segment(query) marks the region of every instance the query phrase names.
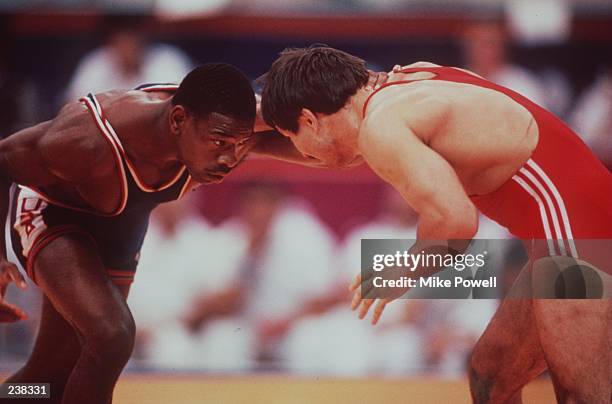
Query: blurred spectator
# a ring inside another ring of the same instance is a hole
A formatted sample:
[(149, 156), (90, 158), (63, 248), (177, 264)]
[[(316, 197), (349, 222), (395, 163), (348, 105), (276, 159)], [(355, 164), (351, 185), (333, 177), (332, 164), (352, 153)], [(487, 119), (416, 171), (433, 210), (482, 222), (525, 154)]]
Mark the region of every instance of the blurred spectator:
[(350, 295), (347, 291), (348, 285), (359, 272), (361, 256), (361, 238), (385, 238), (414, 239), (416, 235), (416, 214), (396, 191), (386, 187), (384, 193), (380, 197), (382, 203), (379, 216), (370, 222), (356, 228), (348, 236), (337, 257), (338, 267), (335, 274), (335, 281), (328, 284), (326, 291), (330, 297), (336, 297), (334, 306), (330, 298), (325, 314), (303, 320), (289, 335), (286, 348), (287, 360), (290, 370), (315, 374), (326, 374), (346, 376), (362, 376), (373, 373), (399, 374), (416, 373), (422, 368), (421, 341), (418, 326), (425, 314), (420, 301), (403, 301), (395, 302), (387, 307), (379, 325), (372, 327), (368, 320), (359, 320), (356, 313), (350, 310)]
[(167, 45), (149, 43), (144, 18), (136, 16), (111, 16), (104, 20), (103, 27), (105, 34), (105, 45), (93, 51), (85, 56), (78, 65), (69, 85), (66, 95), (66, 100), (76, 100), (89, 92), (98, 92), (114, 89), (130, 89), (146, 83), (179, 83), (192, 66), (188, 57), (178, 48)]
[(236, 244), (236, 238), (230, 229), (212, 230), (196, 211), (191, 198), (161, 205), (153, 212), (149, 230), (143, 246), (138, 271), (128, 301), (137, 325), (137, 335), (136, 358), (146, 359), (147, 363), (159, 368), (192, 369), (198, 366), (199, 360), (194, 356), (193, 337), (183, 324), (182, 316), (189, 311), (191, 302), (204, 290), (218, 288), (226, 284), (233, 275), (230, 271), (238, 265), (236, 249), (240, 251), (241, 246)]
[[(324, 315), (307, 319), (299, 324), (289, 336), (287, 344), (287, 361), (292, 371), (349, 376), (363, 376), (369, 374), (418, 374), (433, 372), (459, 377), (463, 375), (465, 361), (475, 342), (486, 326), (498, 304), (496, 299), (430, 300), (409, 299), (396, 301), (387, 307), (379, 325), (372, 327), (367, 320), (359, 321), (355, 312), (349, 310), (349, 298), (337, 299), (338, 305), (329, 307)], [(348, 284), (359, 270), (361, 255), (361, 238), (379, 238), (416, 239), (417, 215), (394, 189), (386, 189), (382, 197), (381, 213), (376, 219), (355, 229), (348, 237), (340, 253), (337, 280), (333, 285), (345, 291)], [(492, 245), (499, 249), (506, 244), (490, 240), (508, 239), (509, 233), (486, 217), (481, 217), (477, 238), (483, 239), (477, 248)], [(502, 272), (504, 251), (491, 251), (488, 259), (498, 275)], [(335, 295), (332, 288), (329, 295)]]
[[(181, 238), (181, 243), (191, 243), (195, 247), (191, 254), (177, 248), (172, 255), (182, 254), (182, 259), (166, 265), (157, 257), (154, 262), (165, 273), (169, 264), (174, 268), (172, 275), (157, 281), (166, 288), (173, 278), (183, 276), (177, 271), (179, 264), (187, 267), (202, 266), (199, 281), (190, 276), (190, 285), (183, 284), (184, 292), (177, 288), (175, 293), (185, 304), (172, 314), (176, 320), (172, 324), (163, 321), (152, 328), (164, 328), (163, 335), (147, 352), (157, 368), (172, 368), (241, 371), (257, 368), (257, 364), (278, 367), (282, 360), (279, 350), (286, 334), (301, 317), (317, 312), (320, 305), (317, 296), (329, 282), (334, 241), (328, 229), (298, 201), (291, 201), (280, 187), (272, 183), (247, 185), (240, 198), (237, 217), (197, 238), (191, 235), (191, 241)], [(146, 294), (152, 296), (151, 290), (156, 290), (147, 283)], [(142, 274), (146, 270), (143, 251)], [(162, 319), (150, 306), (149, 311)], [(203, 285), (216, 277), (212, 285)], [(172, 356), (162, 353), (174, 350)], [(162, 251), (159, 245), (156, 249), (158, 254)], [(162, 245), (167, 248), (167, 239)], [(196, 284), (201, 288), (195, 292)], [(158, 303), (162, 306), (170, 303)]]
[(9, 62), (9, 52), (13, 39), (11, 29), (10, 18), (4, 15), (0, 15), (0, 112), (0, 139), (5, 137), (17, 131), (24, 123), (24, 114), (22, 110), (24, 94), (24, 87), (20, 76), (12, 67)]
[(508, 49), (508, 37), (502, 24), (494, 21), (479, 21), (473, 23), (466, 28), (463, 38), (464, 61), (466, 68), (498, 84), (509, 88), (523, 95), (538, 104), (547, 107), (545, 92), (534, 75), (525, 69), (514, 64), (509, 60)]
[(577, 132), (608, 168), (612, 170), (612, 67), (608, 66), (600, 72), (592, 85), (580, 96), (572, 113), (570, 119), (570, 123)]

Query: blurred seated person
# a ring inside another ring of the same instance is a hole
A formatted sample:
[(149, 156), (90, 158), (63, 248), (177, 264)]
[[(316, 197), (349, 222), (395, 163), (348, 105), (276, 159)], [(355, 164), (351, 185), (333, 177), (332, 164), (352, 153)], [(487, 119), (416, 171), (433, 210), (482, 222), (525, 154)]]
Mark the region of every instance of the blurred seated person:
[[(347, 289), (361, 263), (361, 238), (382, 238), (415, 239), (417, 215), (396, 191), (385, 185), (379, 192), (380, 206), (378, 216), (357, 227), (349, 233), (337, 254), (334, 275), (323, 292), (328, 296), (324, 311), (318, 316), (305, 317), (289, 334), (285, 350), (288, 366), (293, 372), (350, 377), (361, 377), (372, 374), (415, 374), (420, 372), (423, 362), (419, 329), (425, 313), (421, 301), (414, 300), (388, 307), (389, 311), (377, 327), (372, 327), (369, 323), (358, 321), (350, 309), (350, 296)], [(376, 349), (365, 349), (373, 345)]]
[(68, 86), (66, 94), (66, 101), (75, 100), (90, 92), (94, 93), (114, 89), (132, 89), (142, 84), (153, 83), (178, 83), (191, 68), (192, 64), (187, 55), (182, 51), (174, 46), (151, 43), (147, 31), (147, 20), (143, 16), (121, 15), (112, 15), (103, 19), (101, 28), (104, 33), (105, 45), (88, 53), (79, 63)]
[(213, 229), (196, 210), (195, 199), (198, 194), (194, 193), (180, 200), (158, 206), (152, 213), (150, 225), (142, 250), (142, 257), (137, 275), (138, 282), (133, 283), (128, 300), (137, 326), (136, 354), (135, 358), (143, 360), (143, 365), (161, 369), (192, 369), (200, 364), (193, 356), (192, 339), (181, 318), (190, 308), (190, 304), (203, 290), (219, 288), (228, 283), (233, 276), (231, 270), (239, 264), (233, 250), (227, 249), (227, 245), (232, 245), (240, 251), (241, 246), (234, 243), (236, 236), (231, 229)]
[[(461, 375), (464, 363), (474, 343), (493, 314), (497, 305), (497, 300), (458, 300), (406, 299), (392, 309), (377, 327), (371, 327), (368, 323), (356, 321), (348, 306), (346, 298), (334, 307), (329, 307), (325, 315), (304, 321), (290, 334), (288, 344), (288, 362), (298, 371), (316, 374), (330, 374), (344, 376), (363, 376), (372, 374), (403, 375), (416, 375), (428, 372), (449, 375)], [(340, 252), (336, 286), (344, 290), (361, 264), (361, 240), (367, 238), (416, 239), (417, 215), (394, 188), (386, 187), (381, 194), (381, 206), (379, 215), (371, 221), (358, 227), (349, 234)], [(477, 239), (503, 239), (509, 237), (507, 231), (488, 219), (481, 217)], [(376, 350), (367, 350), (362, 347), (376, 345)], [(491, 264), (499, 267), (498, 261)], [(333, 297), (334, 293), (332, 288), (329, 292)], [(503, 257), (503, 252), (499, 251), (499, 256)], [(316, 335), (326, 335), (323, 339)]]
[(508, 35), (502, 22), (488, 21), (476, 21), (467, 26), (463, 35), (463, 50), (464, 64), (466, 68), (498, 84), (509, 88), (521, 94), (536, 103), (546, 107), (547, 103), (545, 89), (540, 85), (536, 76), (527, 70), (513, 63), (510, 59), (508, 49)]
[(7, 15), (0, 15), (0, 112), (0, 139), (1, 139), (15, 132), (22, 127), (27, 125), (24, 121), (26, 113), (23, 111), (26, 97), (28, 95), (21, 75), (11, 63), (10, 54), (14, 40), (11, 28), (11, 18)]
[(213, 370), (229, 370), (278, 369), (282, 367), (281, 348), (286, 335), (300, 318), (317, 312), (324, 303), (318, 300), (319, 293), (330, 283), (334, 241), (332, 234), (309, 209), (304, 202), (289, 197), (282, 187), (274, 183), (255, 183), (246, 185), (240, 194), (237, 216), (224, 226), (238, 228), (240, 236), (232, 245), (232, 253), (239, 257), (240, 263), (232, 272), (235, 276), (233, 281), (214, 291), (203, 290), (199, 297), (195, 298), (185, 316), (185, 324), (199, 344), (195, 355), (199, 355), (202, 367)]

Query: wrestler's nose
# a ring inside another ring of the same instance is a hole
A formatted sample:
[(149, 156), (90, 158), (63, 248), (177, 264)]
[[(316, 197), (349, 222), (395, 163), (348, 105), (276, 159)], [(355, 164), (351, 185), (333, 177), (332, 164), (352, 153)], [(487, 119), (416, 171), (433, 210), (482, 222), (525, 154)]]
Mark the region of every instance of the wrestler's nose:
[(238, 159), (234, 150), (222, 154), (218, 157), (217, 161), (220, 165), (224, 165), (228, 167), (234, 167), (238, 163)]

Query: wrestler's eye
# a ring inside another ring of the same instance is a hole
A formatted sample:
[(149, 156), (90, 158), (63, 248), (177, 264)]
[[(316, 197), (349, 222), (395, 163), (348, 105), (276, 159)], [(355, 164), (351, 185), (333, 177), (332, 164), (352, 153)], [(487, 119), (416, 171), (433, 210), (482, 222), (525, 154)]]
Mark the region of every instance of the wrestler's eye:
[(238, 142), (236, 143), (241, 147), (249, 143), (253, 138), (253, 136), (249, 136), (244, 138)]
[(216, 146), (220, 148), (226, 147), (230, 143), (222, 140), (214, 140), (213, 143)]

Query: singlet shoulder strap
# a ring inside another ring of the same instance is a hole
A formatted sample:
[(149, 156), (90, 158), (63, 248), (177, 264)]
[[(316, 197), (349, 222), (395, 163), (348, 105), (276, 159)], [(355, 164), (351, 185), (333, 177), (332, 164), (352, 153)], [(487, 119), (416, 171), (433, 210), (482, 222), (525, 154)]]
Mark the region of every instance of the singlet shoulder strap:
[(135, 88), (135, 90), (145, 91), (149, 92), (158, 91), (166, 91), (173, 92), (177, 90), (178, 89), (179, 85), (175, 83), (149, 83), (147, 84), (143, 84)]
[(362, 117), (365, 117), (366, 111), (370, 101), (374, 95), (378, 93), (382, 90), (391, 86), (396, 85), (404, 84), (408, 84), (413, 82), (413, 80), (400, 80), (402, 81), (398, 81), (388, 82), (383, 84), (378, 88), (371, 93), (367, 98), (363, 106), (362, 111)]
[[(87, 102), (89, 100), (96, 112), (100, 117), (103, 126), (101, 129), (105, 136), (113, 141), (120, 155), (125, 163), (132, 178), (140, 190), (149, 193), (165, 190), (175, 184), (183, 175), (186, 171), (186, 167), (182, 166), (167, 182), (162, 184), (157, 187), (151, 187), (146, 184), (139, 175), (134, 164), (128, 157), (122, 145), (119, 137), (108, 119), (106, 119), (104, 112), (100, 104), (94, 95), (90, 93), (81, 100)], [(178, 85), (170, 83), (143, 84), (135, 89), (149, 92), (158, 91), (175, 91), (178, 87)]]
[(123, 146), (113, 127), (108, 120), (104, 112), (100, 103), (97, 98), (92, 92), (79, 100), (86, 105), (92, 114), (96, 123), (103, 135), (113, 143), (116, 148), (121, 154), (125, 153)]
[(48, 202), (56, 205), (74, 210), (106, 216), (114, 216), (120, 214), (126, 206), (128, 194), (128, 186), (126, 172), (121, 158), (121, 154), (123, 149), (121, 143), (115, 137), (116, 135), (110, 131), (107, 126), (109, 124), (105, 117), (101, 107), (95, 95), (91, 93), (80, 99), (90, 113), (96, 125), (111, 148), (119, 178), (121, 186), (120, 193), (120, 202), (117, 207), (113, 212), (103, 214), (65, 204), (48, 196), (41, 189), (32, 188)]
[(435, 74), (435, 77), (428, 78), (424, 79), (404, 80), (389, 82), (383, 84), (369, 95), (364, 104), (362, 111), (362, 116), (365, 116), (366, 110), (372, 97), (383, 89), (394, 85), (407, 84), (418, 81), (429, 80), (442, 80), (455, 81), (478, 80), (483, 80), (478, 76), (470, 73), (464, 70), (446, 66), (433, 66), (429, 67), (415, 67), (402, 69), (399, 73), (409, 74), (414, 73), (427, 72)]

